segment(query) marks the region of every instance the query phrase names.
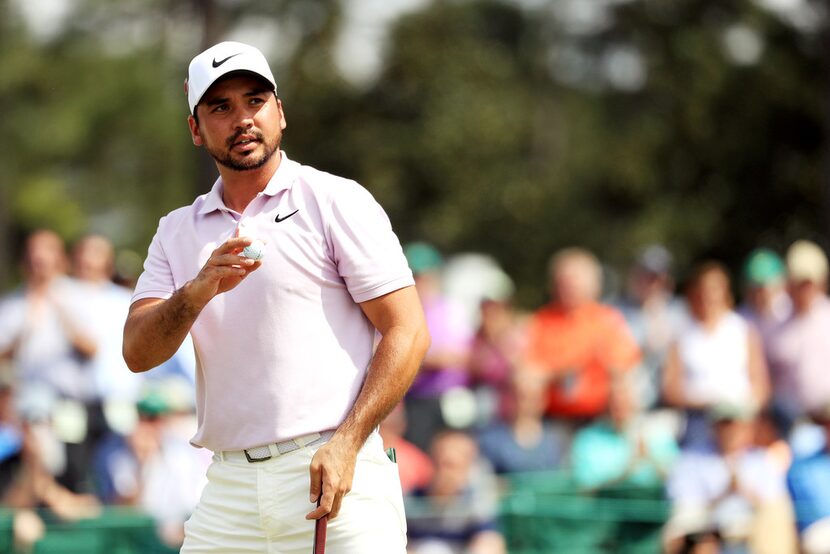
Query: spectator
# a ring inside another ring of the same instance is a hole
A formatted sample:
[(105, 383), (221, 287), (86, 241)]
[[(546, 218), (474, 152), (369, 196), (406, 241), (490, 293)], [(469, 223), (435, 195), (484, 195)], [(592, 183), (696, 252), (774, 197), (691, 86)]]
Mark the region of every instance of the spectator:
[(524, 327), (507, 300), (484, 299), (480, 304), (481, 322), (472, 342), (469, 363), (469, 369), (473, 387), (476, 393), (479, 412), (479, 423), (483, 425), (498, 419), (503, 420), (509, 407), (511, 382), (515, 369), (520, 365), (526, 336)]
[(89, 490), (85, 441), (88, 434), (89, 420), (86, 407), (94, 397), (94, 386), (88, 363), (99, 351), (91, 322), (93, 318), (85, 317), (84, 298), (78, 283), (65, 275), (67, 260), (63, 241), (56, 233), (46, 230), (38, 230), (26, 239), (23, 259), (24, 285), (0, 301), (0, 357), (11, 357), (18, 372), (18, 388), (22, 394), (29, 388), (49, 387), (59, 398), (52, 415), (55, 432), (66, 445), (67, 463), (61, 483), (77, 492)]
[(608, 417), (580, 430), (574, 438), (571, 458), (574, 477), (578, 486), (585, 489), (597, 489), (622, 483), (642, 487), (650, 487), (662, 484), (678, 454), (678, 449), (671, 426), (664, 423), (656, 413), (650, 420), (640, 412), (633, 388), (626, 379), (621, 379), (612, 386)]
[(84, 365), (84, 373), (89, 376), (92, 388), (84, 403), (87, 423), (86, 434), (80, 444), (70, 446), (70, 470), (76, 480), (85, 478), (98, 442), (103, 438), (111, 427), (123, 428), (124, 424), (118, 419), (121, 414), (130, 413), (130, 423), (135, 419), (133, 408), (138, 398), (142, 377), (129, 371), (122, 356), (122, 331), (129, 308), (131, 297), (130, 291), (112, 282), (114, 255), (114, 250), (109, 240), (99, 235), (87, 235), (76, 242), (71, 253), (71, 272), (76, 281), (83, 312), (79, 314), (88, 322), (88, 329), (93, 335), (97, 347), (95, 353)]
[(556, 253), (549, 264), (552, 301), (533, 315), (529, 327), (527, 359), (528, 367), (545, 375), (549, 379), (547, 413), (552, 416), (582, 420), (596, 417), (606, 412), (612, 379), (633, 368), (640, 360), (639, 350), (623, 317), (616, 309), (598, 302), (601, 288), (601, 267), (593, 254), (580, 248), (569, 248)]
[(77, 400), (84, 400), (89, 397), (92, 387), (90, 381), (82, 371), (82, 362), (95, 355), (97, 346), (93, 334), (82, 317), (82, 304), (77, 285), (65, 276), (67, 261), (63, 240), (49, 229), (32, 232), (26, 239), (23, 260), (24, 285), (0, 300), (0, 358), (12, 358), (18, 373), (17, 377), (24, 388), (30, 384), (46, 384), (62, 396)]
[(37, 512), (47, 508), (56, 518), (69, 521), (98, 516), (100, 506), (94, 497), (84, 494), (76, 494), (59, 483), (55, 477), (65, 466), (63, 445), (55, 438), (51, 419), (55, 401), (54, 392), (47, 386), (32, 386), (17, 392), (14, 398), (18, 420), (11, 419), (7, 412), (3, 416), (9, 418), (3, 424), (17, 429), (20, 439), (17, 450), (0, 462), (0, 504), (15, 510), (13, 528), (14, 539), (21, 551), (27, 551), (45, 533), (45, 524)]
[(99, 235), (88, 235), (78, 240), (72, 251), (71, 261), (72, 275), (83, 285), (81, 291), (85, 313), (91, 323), (98, 347), (95, 356), (91, 358), (90, 364), (95, 386), (95, 403), (124, 401), (134, 405), (139, 399), (141, 384), (141, 376), (133, 374), (128, 369), (122, 356), (122, 331), (130, 305), (131, 291), (113, 283), (114, 265), (114, 249), (109, 240)]
[(809, 241), (797, 241), (787, 250), (786, 263), (789, 293), (792, 299), (793, 309), (792, 315), (771, 333), (767, 350), (769, 356), (773, 386), (773, 406), (783, 432), (788, 433), (796, 421), (810, 411), (821, 407), (830, 401), (830, 380), (826, 374), (830, 364), (830, 302), (826, 295), (828, 268), (827, 258), (819, 246)]
[(407, 426), (406, 413), (402, 403), (399, 403), (380, 425), (380, 434), (383, 440), (384, 448), (395, 450), (402, 491), (404, 495), (410, 494), (414, 489), (421, 489), (427, 486), (431, 480), (434, 470), (433, 463), (427, 454), (410, 442), (403, 438)]
[(476, 442), (465, 433), (451, 430), (439, 433), (433, 440), (431, 452), (436, 469), (430, 485), (407, 499), (408, 549), (409, 554), (445, 553), (450, 554), (502, 554), (506, 552), (505, 541), (496, 528), (496, 504), (495, 483), (492, 476), (480, 465)]
[(755, 446), (764, 449), (770, 459), (782, 475), (785, 475), (789, 469), (793, 459), (793, 452), (788, 442), (781, 436), (773, 413), (770, 407), (766, 406), (758, 415), (756, 419), (755, 432)]
[(122, 355), (122, 332), (131, 301), (132, 291), (113, 282), (114, 272), (114, 250), (110, 240), (100, 235), (87, 235), (79, 240), (73, 248), (71, 261), (72, 273), (81, 285), (80, 291), (86, 316), (96, 336), (97, 353), (90, 361), (95, 388), (95, 396), (92, 416), (101, 417), (101, 407), (109, 425), (114, 426), (116, 431), (125, 431), (125, 423), (119, 420), (121, 414), (130, 413), (140, 398), (142, 386), (148, 382), (156, 384), (174, 377), (190, 384), (193, 389), (195, 374), (195, 362), (192, 342), (188, 336), (176, 354), (148, 375), (131, 373), (128, 369)]
[(496, 472), (502, 474), (515, 472), (553, 470), (560, 468), (564, 460), (568, 444), (567, 432), (561, 427), (543, 419), (545, 408), (546, 389), (544, 377), (534, 372), (520, 372), (513, 375), (510, 382), (510, 399), (507, 420), (494, 422), (479, 434), (478, 440), (482, 454), (489, 460)]
[(711, 408), (708, 413), (713, 422), (716, 438), (715, 447), (707, 450), (685, 450), (671, 473), (667, 487), (669, 497), (672, 503), (672, 516), (667, 524), (665, 537), (669, 554), (679, 551), (686, 535), (715, 534), (721, 539), (721, 552), (751, 552), (755, 554), (787, 554), (796, 552), (792, 509), (781, 472), (766, 452), (753, 446), (755, 409), (747, 405), (720, 404)]
[(760, 340), (755, 330), (733, 310), (728, 273), (718, 262), (705, 262), (695, 269), (687, 287), (687, 296), (691, 317), (680, 331), (677, 339), (670, 349), (663, 374), (663, 393), (666, 404), (686, 411), (686, 430), (682, 441), (685, 446), (701, 446), (712, 439), (705, 411), (713, 406), (722, 403), (748, 404), (759, 407), (767, 400), (769, 388), (767, 371)]
[(811, 415), (814, 422), (822, 427), (825, 435), (825, 447), (804, 457), (796, 458), (790, 469), (787, 479), (790, 491), (795, 507), (802, 548), (805, 554), (830, 554), (830, 402), (823, 407), (812, 411)]
[(155, 518), (159, 527), (159, 536), (170, 546), (180, 546), (184, 537), (183, 524), (198, 502), (200, 494), (206, 482), (205, 475), (209, 462), (204, 451), (198, 451), (189, 447), (172, 425), (171, 416), (173, 412), (169, 401), (162, 391), (149, 390), (138, 403), (139, 421), (132, 433), (125, 437), (112, 434), (96, 455), (95, 463), (99, 494), (108, 503), (137, 506)]
[[(0, 468), (4, 461), (19, 453), (22, 446), (22, 433), (15, 410), (14, 401), (12, 366), (7, 362), (0, 359)], [(8, 476), (0, 470), (0, 489), (5, 488)]]
[(407, 394), (405, 401), (408, 423), (406, 438), (423, 450), (427, 450), (434, 434), (440, 429), (450, 426), (450, 422), (446, 419), (446, 399), (454, 389), (468, 387), (470, 381), (467, 367), (472, 333), (468, 326), (463, 309), (441, 293), (441, 269), (443, 261), (437, 250), (429, 244), (418, 242), (406, 245), (404, 252), (414, 276), (415, 282), (424, 310), (431, 338), (431, 344), (419, 372)]
[(23, 429), (16, 412), (11, 364), (0, 360), (0, 494), (8, 489), (17, 471), (18, 464), (16, 463), (19, 458), (23, 445)]
[(39, 428), (43, 423), (35, 421), (24, 421), (22, 447), (16, 460), (9, 460), (16, 468), (13, 472), (13, 477), (2, 494), (2, 504), (9, 507), (20, 509), (48, 508), (57, 516), (64, 519), (75, 519), (97, 515), (98, 504), (92, 496), (75, 494), (58, 483), (50, 472), (44, 457), (48, 449), (44, 450), (42, 442), (43, 438)]
[(665, 248), (659, 245), (650, 245), (641, 252), (629, 274), (626, 297), (619, 306), (642, 352), (642, 361), (635, 373), (634, 387), (642, 409), (651, 409), (657, 405), (660, 398), (661, 370), (665, 362), (665, 357), (678, 329), (687, 316), (684, 305), (673, 294), (673, 282), (671, 274), (672, 256)]
[(756, 249), (751, 253), (746, 262), (744, 268), (745, 301), (737, 312), (744, 317), (758, 329), (763, 344), (766, 345), (772, 332), (779, 325), (789, 317), (792, 309), (791, 301), (786, 291), (786, 278), (784, 264), (778, 255), (769, 249)]

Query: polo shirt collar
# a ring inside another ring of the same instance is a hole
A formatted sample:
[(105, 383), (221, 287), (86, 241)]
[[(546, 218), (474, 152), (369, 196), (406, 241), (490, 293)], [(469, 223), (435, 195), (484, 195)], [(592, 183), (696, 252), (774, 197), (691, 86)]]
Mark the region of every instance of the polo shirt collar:
[[(279, 167), (266, 186), (262, 194), (269, 196), (273, 196), (282, 191), (290, 189), (298, 172), (299, 164), (289, 159), (284, 151), (280, 150), (281, 161)], [(205, 197), (205, 200), (198, 212), (200, 215), (210, 213), (217, 210), (228, 210), (222, 199), (223, 183), (221, 175), (215, 182), (210, 191)]]
[(205, 195), (205, 199), (197, 213), (201, 215), (210, 213), (219, 210), (227, 210), (227, 209), (222, 200), (222, 180), (220, 176), (215, 182), (210, 192)]
[(273, 196), (284, 190), (289, 190), (298, 174), (299, 164), (289, 159), (284, 151), (280, 150), (281, 160), (279, 167), (263, 191), (263, 195)]

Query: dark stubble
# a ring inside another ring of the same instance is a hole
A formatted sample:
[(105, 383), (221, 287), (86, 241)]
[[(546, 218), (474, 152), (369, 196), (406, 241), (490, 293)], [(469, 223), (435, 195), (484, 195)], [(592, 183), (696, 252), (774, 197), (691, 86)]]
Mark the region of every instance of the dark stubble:
[[(271, 140), (266, 140), (264, 136), (260, 131), (254, 130), (238, 130), (235, 134), (227, 138), (223, 149), (210, 147), (206, 146), (206, 150), (216, 162), (228, 168), (238, 171), (247, 171), (257, 169), (265, 165), (278, 149), (281, 141), (281, 133), (279, 133)], [(239, 159), (234, 158), (231, 151), (234, 145), (238, 142), (239, 137), (244, 134), (251, 135), (264, 146), (264, 152), (258, 157), (252, 154), (250, 154)]]

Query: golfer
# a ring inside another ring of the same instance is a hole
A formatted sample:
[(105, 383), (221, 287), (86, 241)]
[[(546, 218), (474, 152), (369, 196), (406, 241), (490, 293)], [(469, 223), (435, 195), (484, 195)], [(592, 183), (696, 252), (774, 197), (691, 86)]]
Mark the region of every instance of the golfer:
[[(203, 496), (185, 527), (184, 553), (309, 553), (316, 519), (328, 515), (328, 553), (405, 553), (405, 521), (397, 466), (386, 456), (376, 427), (401, 399), (417, 371), (429, 342), (422, 309), (406, 261), (386, 214), (369, 193), (357, 183), (293, 162), (279, 147), (287, 122), (270, 67), (260, 51), (244, 43), (222, 42), (197, 55), (190, 63), (186, 87), (191, 115), (188, 120), (193, 142), (213, 156), (220, 175), (210, 192), (161, 219), (134, 294), (124, 333), (124, 358), (133, 372), (143, 372), (172, 357), (188, 332), (192, 335), (197, 357), (197, 431), (191, 442), (215, 452)], [(261, 260), (248, 259), (241, 253), (256, 238), (265, 244)], [(373, 351), (376, 330), (381, 338)]]

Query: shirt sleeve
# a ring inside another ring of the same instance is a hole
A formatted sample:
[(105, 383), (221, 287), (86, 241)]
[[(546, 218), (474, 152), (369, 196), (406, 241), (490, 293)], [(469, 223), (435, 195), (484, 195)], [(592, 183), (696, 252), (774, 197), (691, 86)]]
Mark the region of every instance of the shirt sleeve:
[(168, 299), (175, 291), (175, 285), (171, 269), (161, 241), (166, 217), (160, 220), (158, 229), (149, 247), (147, 257), (144, 264), (144, 270), (137, 282), (131, 302), (147, 298), (153, 298)]
[(704, 487), (698, 478), (701, 471), (706, 471), (703, 461), (696, 457), (686, 456), (681, 456), (673, 468), (669, 476), (666, 487), (667, 496), (673, 503), (680, 504), (706, 503), (710, 500)]
[(527, 327), (527, 335), (523, 352), (523, 359), (530, 369), (539, 371), (544, 373), (548, 371), (551, 365), (546, 355), (545, 346), (545, 338), (544, 327), (541, 316), (537, 313), (532, 316)]
[(602, 360), (606, 367), (619, 370), (627, 370), (633, 368), (640, 362), (641, 356), (639, 347), (623, 315), (615, 309), (609, 308), (606, 314), (606, 332), (604, 336), (604, 343), (601, 353)]
[(90, 313), (90, 309), (94, 308), (94, 302), (92, 302), (88, 285), (72, 278), (64, 278), (54, 284), (54, 297), (60, 306), (62, 315), (66, 318), (72, 329), (86, 338), (95, 341), (100, 348), (100, 343), (96, 326), (96, 320)]
[(14, 293), (0, 301), (0, 351), (8, 349), (21, 334), (26, 316), (23, 302), (18, 301), (18, 293)]
[(338, 271), (355, 302), (360, 303), (414, 284), (412, 275), (398, 239), (385, 212), (368, 191), (355, 182), (346, 182), (332, 197), (331, 212), (327, 227), (334, 258)]
[(739, 478), (744, 486), (753, 491), (755, 495), (764, 501), (772, 501), (787, 497), (788, 493), (785, 476), (773, 464), (765, 452), (757, 451), (747, 455), (745, 463), (741, 467)]

